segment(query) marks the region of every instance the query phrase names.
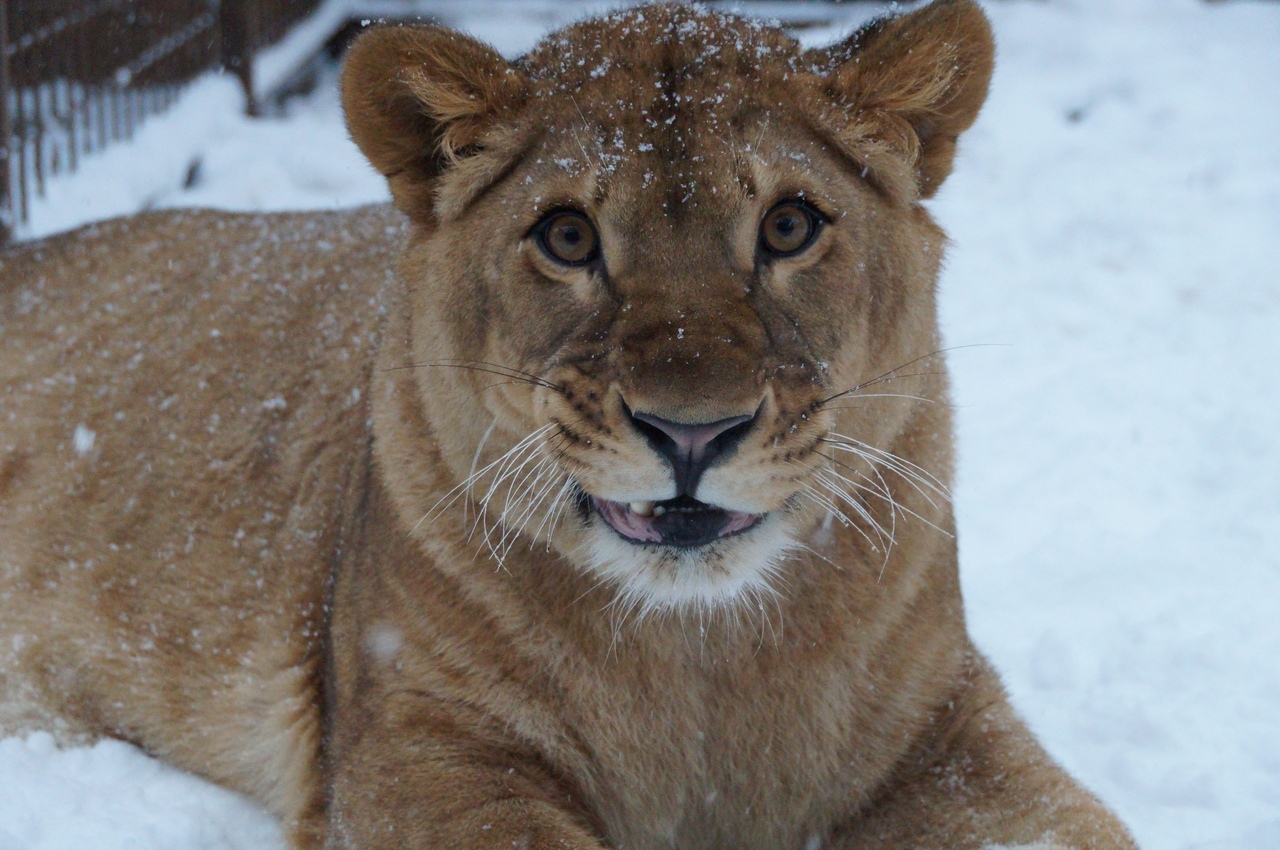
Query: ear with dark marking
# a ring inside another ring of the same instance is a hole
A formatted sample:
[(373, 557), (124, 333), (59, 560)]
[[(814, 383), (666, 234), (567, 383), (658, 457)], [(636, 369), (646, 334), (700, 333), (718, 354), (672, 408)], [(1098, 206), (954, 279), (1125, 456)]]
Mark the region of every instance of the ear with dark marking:
[(994, 63), (994, 43), (989, 23), (978, 5), (970, 0), (936, 0), (928, 6), (906, 15), (873, 21), (842, 42), (824, 50), (827, 67), (826, 87), (857, 120), (880, 120), (879, 134), (891, 136), (890, 142), (910, 157), (915, 166), (919, 197), (931, 197), (950, 173), (958, 136), (972, 125), (986, 97)]
[(487, 133), (508, 112), (522, 104), (527, 88), (526, 78), (489, 46), (443, 28), (431, 26), (380, 27), (367, 32), (354, 42), (347, 54), (341, 80), (342, 101), (348, 130), (358, 147), (375, 168), (387, 178), (397, 207), (412, 217), (430, 219), (434, 178), (478, 147)]

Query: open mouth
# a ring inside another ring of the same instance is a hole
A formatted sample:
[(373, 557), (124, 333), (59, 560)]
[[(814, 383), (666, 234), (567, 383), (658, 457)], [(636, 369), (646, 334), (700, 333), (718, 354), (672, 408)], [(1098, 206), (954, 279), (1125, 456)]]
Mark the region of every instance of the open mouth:
[(696, 500), (688, 496), (681, 497), (655, 502), (617, 502), (591, 497), (590, 502), (594, 509), (615, 532), (632, 542), (658, 544), (686, 548), (696, 547), (749, 530), (765, 516), (723, 509)]

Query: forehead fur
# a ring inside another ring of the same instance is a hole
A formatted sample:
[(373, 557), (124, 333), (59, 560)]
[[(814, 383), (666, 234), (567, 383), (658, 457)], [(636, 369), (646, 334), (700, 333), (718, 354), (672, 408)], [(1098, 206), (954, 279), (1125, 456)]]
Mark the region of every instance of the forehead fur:
[(823, 51), (804, 51), (796, 40), (774, 26), (697, 6), (661, 4), (622, 11), (565, 28), (548, 36), (514, 66), (530, 81), (530, 92), (517, 123), (558, 136), (566, 128), (584, 128), (588, 134), (568, 137), (562, 144), (605, 167), (605, 181), (611, 156), (632, 161), (637, 153), (650, 152), (657, 176), (678, 177), (682, 186), (699, 168), (700, 155), (728, 147), (735, 162), (724, 162), (739, 176), (752, 171), (741, 157), (754, 151), (764, 132), (771, 128), (803, 131), (866, 171), (882, 185), (907, 190), (905, 163), (876, 138), (874, 116), (851, 113), (826, 83), (831, 57)]
[(552, 82), (545, 94), (565, 95), (618, 71), (648, 79), (661, 79), (676, 86), (700, 80), (715, 79), (726, 74), (763, 81), (795, 71), (800, 54), (799, 44), (780, 30), (758, 22), (694, 6), (663, 4), (623, 11), (570, 26), (545, 37), (519, 64), (535, 80)]
[[(782, 32), (756, 22), (695, 7), (672, 4), (639, 8), (582, 23), (551, 35), (518, 64), (533, 80), (532, 105), (535, 110), (559, 113), (642, 133), (656, 144), (674, 144), (694, 122), (701, 133), (730, 132), (745, 118), (766, 109), (794, 113), (797, 93), (817, 82), (811, 74), (799, 73), (799, 44)], [(681, 147), (666, 152), (677, 155), (689, 152)]]

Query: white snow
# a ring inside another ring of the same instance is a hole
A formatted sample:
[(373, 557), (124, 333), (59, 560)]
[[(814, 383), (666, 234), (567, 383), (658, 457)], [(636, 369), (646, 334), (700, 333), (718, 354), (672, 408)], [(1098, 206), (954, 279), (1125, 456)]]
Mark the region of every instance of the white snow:
[(966, 140), (958, 171), (934, 206), (955, 241), (944, 283), (943, 310), (948, 343), (1003, 343), (953, 354), (962, 464), (957, 497), (963, 580), (975, 638), (994, 658), (1018, 704), (1054, 754), (1129, 819), (1144, 848), (1280, 848), (1280, 356), (1280, 98), (1280, 5), (1128, 1), (1124, 3), (1011, 3), (993, 6), (1003, 65), (985, 113)]
[[(1001, 60), (986, 112), (964, 141), (955, 174), (931, 206), (954, 240), (941, 292), (945, 330), (952, 352), (960, 446), (957, 494), (962, 571), (972, 633), (1004, 675), (1016, 704), (1055, 756), (1122, 814), (1147, 850), (1276, 850), (1280, 843), (1280, 282), (1280, 4), (1251, 2), (1206, 4), (1189, 0), (1049, 0), (990, 4)], [(284, 120), (249, 121), (239, 116), (237, 92), (229, 79), (203, 80), (172, 113), (146, 126), (133, 144), (96, 156), (76, 178), (54, 180), (28, 234), (44, 234), (95, 218), (152, 206), (207, 205), (254, 210), (338, 206), (386, 198), (385, 185), (348, 142), (331, 88), (291, 106)], [(0, 848), (253, 848), (281, 846), (270, 819), (234, 796), (155, 762), (121, 743), (58, 752), (45, 736), (0, 741)], [(540, 32), (603, 3), (438, 3), (440, 20), (470, 29), (511, 55), (528, 47)], [(806, 41), (827, 41), (865, 10), (863, 5), (757, 4), (746, 8), (793, 19), (825, 14), (839, 23), (803, 31)], [(182, 182), (198, 157), (198, 185), (184, 192)]]
[(284, 849), (279, 830), (272, 818), (241, 797), (158, 762), (129, 745), (108, 739), (89, 747), (59, 750), (48, 733), (37, 733), (22, 739), (0, 740), (0, 850), (248, 850)]
[(96, 439), (96, 433), (85, 426), (81, 424), (76, 426), (73, 432), (73, 447), (78, 454), (83, 455), (87, 455), (93, 450)]

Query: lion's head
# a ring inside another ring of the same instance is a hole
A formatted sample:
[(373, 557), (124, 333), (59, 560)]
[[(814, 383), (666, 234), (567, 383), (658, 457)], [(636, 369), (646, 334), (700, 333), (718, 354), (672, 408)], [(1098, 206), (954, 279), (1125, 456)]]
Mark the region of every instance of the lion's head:
[[(969, 0), (942, 0), (910, 15), (875, 22), (828, 49), (805, 50), (779, 30), (728, 15), (679, 5), (647, 6), (579, 24), (549, 37), (515, 63), (456, 33), (433, 27), (375, 29), (353, 45), (342, 83), (352, 137), (391, 184), (395, 202), (417, 226), (402, 271), (409, 295), (404, 333), (419, 425), (431, 432), (456, 488), (447, 494), (424, 487), (419, 496), (425, 520), (448, 513), (475, 526), (497, 555), (538, 538), (647, 607), (715, 604), (763, 589), (785, 554), (831, 518), (854, 525), (871, 547), (886, 544), (882, 505), (900, 479), (922, 489), (936, 484), (891, 449), (918, 407), (945, 396), (945, 378), (919, 360), (938, 350), (934, 293), (944, 236), (921, 205), (949, 173), (957, 136), (972, 123), (986, 94), (994, 50), (985, 18)], [(877, 379), (902, 374), (905, 365), (917, 378), (888, 394)]]

